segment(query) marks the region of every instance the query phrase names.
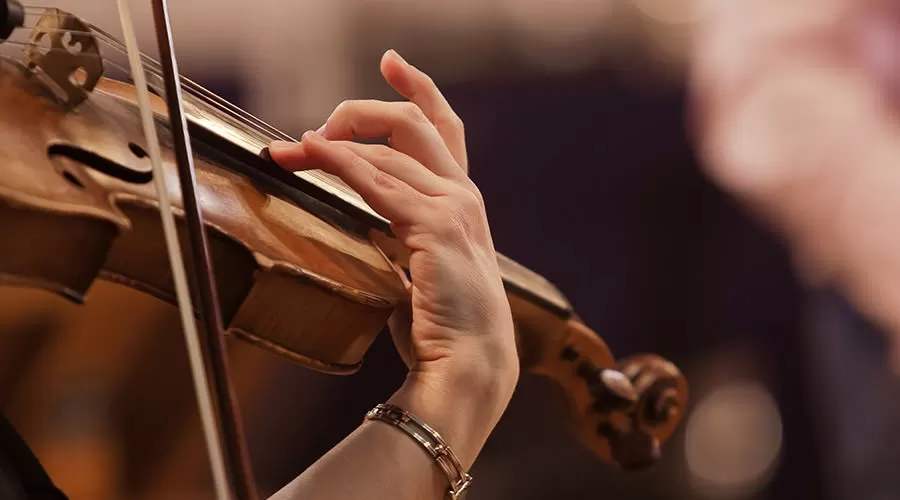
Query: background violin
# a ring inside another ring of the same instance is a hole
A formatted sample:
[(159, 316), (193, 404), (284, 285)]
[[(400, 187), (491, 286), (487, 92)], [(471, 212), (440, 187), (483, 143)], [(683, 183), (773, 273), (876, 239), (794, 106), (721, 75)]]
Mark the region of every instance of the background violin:
[[(324, 373), (354, 373), (395, 307), (406, 298), (395, 265), (404, 266), (405, 252), (391, 237), (388, 225), (337, 179), (316, 171), (289, 175), (266, 159), (265, 144), (289, 137), (188, 80), (183, 80), (183, 110), (191, 133), (196, 193), (188, 193), (180, 166), (179, 133), (169, 120), (172, 103), (155, 96), (151, 103), (162, 147), (163, 183), (178, 221), (178, 236), (186, 248), (197, 237), (190, 220), (192, 196), (202, 211), (208, 254), (185, 252), (188, 268), (202, 268), (206, 258), (215, 277), (212, 295), (219, 307), (201, 297), (196, 308), (200, 317), (216, 314), (231, 335)], [(6, 41), (23, 45), (22, 60), (0, 60), (0, 138), (0, 232), (17, 236), (0, 242), (0, 283), (45, 289), (79, 302), (97, 279), (119, 283), (175, 304), (178, 300), (159, 214), (160, 200), (138, 109), (139, 95), (132, 85), (103, 78), (104, 66), (114, 64), (104, 53), (125, 51), (124, 43), (72, 15), (52, 9), (40, 14), (10, 1), (2, 13), (4, 39), (32, 16), (28, 41)], [(554, 380), (567, 396), (569, 415), (584, 445), (601, 457), (627, 468), (644, 467), (660, 456), (660, 446), (675, 431), (686, 405), (687, 387), (679, 369), (659, 357), (643, 355), (616, 361), (602, 339), (579, 321), (565, 297), (546, 280), (501, 255), (501, 269), (514, 314), (523, 368)], [(159, 95), (172, 95), (166, 66), (142, 55), (141, 62), (152, 89)], [(223, 395), (216, 411), (227, 414), (228, 374), (226, 366), (209, 370)], [(203, 297), (204, 282), (213, 281), (202, 271), (189, 276), (194, 295)]]

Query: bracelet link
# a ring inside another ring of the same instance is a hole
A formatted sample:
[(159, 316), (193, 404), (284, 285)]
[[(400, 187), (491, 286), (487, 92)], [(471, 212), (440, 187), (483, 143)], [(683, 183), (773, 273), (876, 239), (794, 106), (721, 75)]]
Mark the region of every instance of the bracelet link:
[(449, 484), (448, 495), (451, 500), (462, 500), (472, 481), (471, 475), (464, 471), (459, 461), (449, 446), (443, 439), (438, 432), (420, 420), (411, 413), (399, 407), (388, 404), (379, 404), (367, 413), (366, 420), (379, 420), (390, 424), (404, 431), (420, 444), (432, 457), (448, 478)]

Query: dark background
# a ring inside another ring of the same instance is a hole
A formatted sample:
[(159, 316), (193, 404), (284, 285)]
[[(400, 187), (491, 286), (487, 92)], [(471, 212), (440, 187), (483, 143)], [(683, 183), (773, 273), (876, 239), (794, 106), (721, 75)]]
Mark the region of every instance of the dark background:
[[(515, 40), (535, 42), (539, 35), (508, 36), (509, 26), (479, 31), (413, 29), (420, 11), (382, 9), (373, 2), (369, 14), (384, 11), (376, 23), (361, 17), (340, 27), (341, 62), (354, 69), (358, 85), (339, 98), (397, 98), (379, 79), (376, 62), (384, 49), (394, 47), (434, 77), (466, 124), (471, 174), (483, 192), (497, 249), (556, 283), (584, 321), (604, 339), (617, 357), (652, 351), (675, 362), (689, 378), (692, 411), (717, 390), (742, 382), (760, 383), (775, 400), (782, 431), (778, 457), (768, 474), (713, 491), (702, 487), (685, 454), (686, 426), (663, 448), (664, 460), (648, 472), (624, 473), (603, 464), (582, 447), (566, 427), (553, 387), (538, 377), (524, 374), (511, 404), (475, 466), (471, 500), (588, 499), (754, 499), (865, 500), (900, 499), (900, 397), (900, 385), (886, 367), (884, 338), (834, 292), (802, 285), (781, 240), (705, 177), (689, 136), (690, 100), (683, 69), (658, 73), (651, 69), (665, 64), (643, 49), (596, 56), (575, 70), (555, 71), (534, 64)], [(164, 306), (138, 304), (136, 295), (98, 285), (85, 308), (65, 307), (47, 296), (0, 288), (0, 407), (20, 429), (63, 486), (98, 485), (72, 493), (72, 500), (211, 498), (208, 473), (176, 315)], [(241, 400), (258, 484), (265, 495), (279, 489), (349, 433), (372, 406), (387, 399), (403, 380), (404, 368), (387, 335), (381, 335), (360, 372), (347, 378), (317, 374), (268, 353), (241, 351), (234, 361), (241, 375), (264, 374)], [(266, 53), (238, 35), (212, 50), (202, 35), (224, 31), (207, 12), (183, 3), (182, 19), (200, 18), (200, 25), (177, 32), (185, 72), (232, 101), (250, 107), (269, 91), (279, 96), (295, 82), (288, 77), (276, 79), (239, 56), (248, 52), (277, 68), (298, 68), (294, 76), (331, 66), (305, 56), (334, 37), (314, 33), (295, 49), (296, 33), (285, 33), (283, 44)], [(245, 4), (228, 18), (248, 17), (230, 27), (269, 23), (286, 14), (262, 7), (250, 13)], [(717, 450), (719, 460), (739, 462), (754, 459), (747, 442)], [(305, 26), (331, 30), (329, 4), (317, 3)], [(464, 73), (447, 68), (477, 49), (481, 70)], [(307, 114), (284, 127), (294, 136), (319, 125)], [(720, 422), (727, 434), (753, 433), (753, 413), (749, 423)], [(660, 38), (662, 32), (623, 22), (636, 38)], [(144, 351), (121, 340), (131, 335), (153, 336)], [(329, 108), (297, 97), (285, 109)], [(94, 343), (101, 332), (104, 340), (88, 353), (72, 338)], [(309, 80), (302, 80), (295, 95), (309, 96)], [(112, 358), (127, 360), (107, 365), (94, 360)]]
[[(453, 85), (443, 90), (466, 123), (471, 173), (484, 194), (497, 248), (560, 286), (582, 318), (604, 338), (617, 356), (653, 351), (676, 362), (696, 384), (692, 399), (719, 382), (708, 374), (710, 365), (737, 363), (745, 366), (734, 374), (761, 380), (776, 398), (781, 412), (785, 436), (778, 468), (759, 498), (826, 498), (822, 449), (833, 444), (820, 426), (827, 411), (813, 405), (811, 393), (813, 356), (808, 349), (806, 293), (793, 275), (788, 254), (782, 243), (703, 176), (692, 149), (687, 128), (688, 92), (681, 86), (643, 90), (627, 83), (615, 72), (601, 69), (565, 77), (519, 75), (509, 79)], [(585, 452), (565, 429), (545, 381), (525, 374), (514, 399), (474, 470), (477, 485), (470, 498), (691, 498), (678, 437), (665, 450), (667, 457), (656, 471), (631, 475), (612, 471)], [(324, 382), (334, 387), (323, 411), (298, 433), (304, 449), (293, 452), (298, 464), (309, 464), (349, 432), (368, 408), (387, 397), (402, 379), (402, 366), (385, 335), (370, 354), (362, 371), (350, 379)], [(273, 486), (288, 481), (301, 467), (279, 463), (277, 471), (261, 467)], [(272, 437), (259, 435), (254, 442), (261, 443)]]

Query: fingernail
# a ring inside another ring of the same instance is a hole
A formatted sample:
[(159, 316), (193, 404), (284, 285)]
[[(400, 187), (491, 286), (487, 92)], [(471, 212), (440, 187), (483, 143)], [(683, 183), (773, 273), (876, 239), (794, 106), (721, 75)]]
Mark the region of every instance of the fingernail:
[(393, 56), (397, 58), (399, 61), (408, 66), (409, 66), (409, 64), (396, 50), (392, 49), (391, 48), (388, 52)]
[(327, 122), (324, 124), (315, 131), (315, 133), (320, 135), (324, 135), (324, 132), (327, 126)]

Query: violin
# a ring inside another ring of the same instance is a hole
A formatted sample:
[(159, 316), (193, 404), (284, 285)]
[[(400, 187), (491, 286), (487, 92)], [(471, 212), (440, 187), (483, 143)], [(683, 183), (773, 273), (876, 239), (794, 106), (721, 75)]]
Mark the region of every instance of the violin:
[[(390, 224), (338, 179), (317, 170), (290, 174), (273, 163), (266, 153), (269, 142), (292, 138), (177, 73), (165, 0), (152, 0), (161, 57), (158, 62), (138, 52), (126, 1), (119, 2), (126, 42), (63, 10), (24, 7), (15, 0), (0, 0), (0, 43), (22, 46), (22, 59), (0, 58), (0, 233), (16, 236), (0, 240), (0, 284), (45, 289), (80, 303), (96, 279), (123, 284), (180, 307), (219, 498), (255, 498), (222, 344), (225, 333), (286, 357), (307, 368), (334, 374), (351, 374), (360, 368), (365, 354), (393, 312), (408, 297), (401, 276), (409, 254), (391, 235)], [(677, 429), (687, 404), (687, 383), (676, 365), (649, 353), (616, 360), (601, 337), (581, 322), (564, 296), (550, 282), (502, 255), (497, 256), (513, 314), (522, 369), (551, 379), (567, 396), (568, 416), (582, 443), (602, 459), (626, 469), (643, 468), (660, 458), (660, 448)], [(103, 76), (113, 61), (106, 52), (129, 56), (133, 84)], [(27, 32), (27, 41), (12, 40), (13, 33)]]

